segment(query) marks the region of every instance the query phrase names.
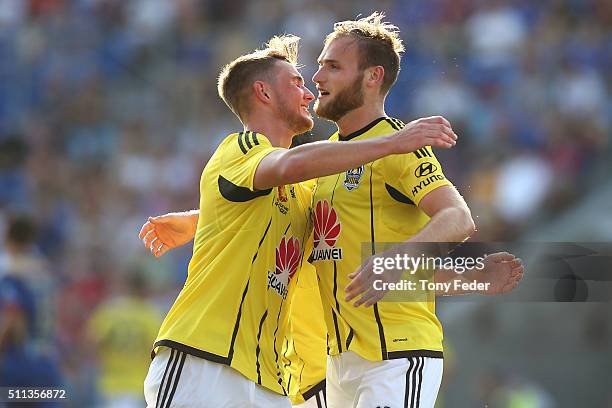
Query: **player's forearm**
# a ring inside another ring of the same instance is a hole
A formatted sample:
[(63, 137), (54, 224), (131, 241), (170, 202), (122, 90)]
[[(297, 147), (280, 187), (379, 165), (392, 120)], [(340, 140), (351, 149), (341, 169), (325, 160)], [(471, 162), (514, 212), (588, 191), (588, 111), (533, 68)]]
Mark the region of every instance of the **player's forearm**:
[(436, 242), (447, 243), (462, 242), (471, 236), (475, 230), (475, 225), (470, 213), (469, 209), (458, 206), (445, 208), (437, 212), (421, 230), (407, 241), (403, 246), (407, 253), (411, 253), (410, 249), (412, 244), (419, 243), (425, 243)]
[(281, 173), (283, 179), (279, 184), (289, 184), (335, 174), (357, 167), (394, 153), (393, 144), (388, 137), (379, 137), (372, 139), (348, 142), (318, 142), (307, 144), (290, 149), (285, 153), (282, 162), (283, 171)]
[(197, 229), (197, 223), (198, 225), (200, 211), (198, 210), (192, 210), (184, 212), (184, 214), (189, 220), (192, 227), (193, 235), (195, 238), (195, 233)]

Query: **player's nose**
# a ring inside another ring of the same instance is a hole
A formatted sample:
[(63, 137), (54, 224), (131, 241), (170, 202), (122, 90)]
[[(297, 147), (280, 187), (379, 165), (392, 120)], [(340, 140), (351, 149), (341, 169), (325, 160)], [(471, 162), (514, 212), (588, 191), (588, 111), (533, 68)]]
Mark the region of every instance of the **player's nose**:
[(321, 74), (322, 69), (321, 68), (323, 67), (319, 67), (319, 68), (315, 73), (312, 78), (312, 80), (315, 84), (319, 84), (322, 80), (322, 72)]
[(309, 103), (313, 100), (315, 99), (314, 94), (306, 87), (304, 87), (304, 99), (308, 101)]

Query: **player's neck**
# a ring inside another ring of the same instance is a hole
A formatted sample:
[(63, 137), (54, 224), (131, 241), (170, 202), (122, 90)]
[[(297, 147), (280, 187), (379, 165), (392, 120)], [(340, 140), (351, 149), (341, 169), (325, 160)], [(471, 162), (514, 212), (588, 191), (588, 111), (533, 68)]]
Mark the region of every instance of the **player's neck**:
[(384, 104), (379, 103), (375, 104), (365, 104), (359, 108), (353, 110), (349, 112), (336, 122), (339, 134), (345, 136), (350, 134), (363, 128), (375, 120), (386, 115), (384, 108)]
[(274, 147), (279, 147), (288, 148), (291, 144), (293, 136), (293, 132), (289, 129), (283, 121), (276, 118), (268, 118), (264, 115), (253, 115), (253, 118), (248, 120), (244, 124), (245, 131), (253, 131), (264, 135)]

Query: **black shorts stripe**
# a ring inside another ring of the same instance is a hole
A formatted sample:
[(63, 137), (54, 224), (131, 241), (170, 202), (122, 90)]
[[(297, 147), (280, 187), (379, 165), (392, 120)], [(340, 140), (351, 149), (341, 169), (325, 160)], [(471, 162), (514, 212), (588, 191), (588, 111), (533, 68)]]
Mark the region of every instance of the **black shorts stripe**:
[(165, 406), (165, 408), (170, 408), (171, 404), (172, 401), (179, 383), (180, 377), (186, 358), (187, 355), (185, 353), (181, 353), (180, 362), (172, 387), (171, 392), (168, 398), (168, 400)]
[(425, 358), (423, 357), (419, 357), (421, 360), (421, 366), (420, 366), (418, 374), (419, 378), (418, 386), (416, 392), (416, 406), (420, 408), (420, 397), (423, 379), (423, 370), (425, 363)]
[(258, 380), (258, 384), (261, 385), (261, 376), (259, 359), (259, 355), (261, 350), (260, 347), (260, 343), (262, 328), (265, 320), (268, 314), (268, 310), (266, 309), (260, 321), (257, 336), (257, 344), (255, 352), (256, 362), (256, 369)]
[(252, 146), (251, 142), (249, 138), (251, 133), (250, 131), (246, 131), (244, 139), (246, 144), (247, 150), (248, 150), (252, 149), (253, 145)]
[(393, 129), (397, 131), (400, 130), (400, 127), (392, 120), (393, 119), (388, 117), (384, 119)]
[(320, 393), (321, 392), (325, 393), (326, 386), (326, 382), (324, 378), (322, 381), (313, 386), (308, 390), (302, 394), (303, 397), (305, 401), (307, 401), (314, 396)]
[(315, 396), (317, 405), (317, 408), (324, 408), (321, 401), (320, 395), (318, 392)]
[(421, 370), (424, 363), (423, 359), (421, 357), (417, 357), (416, 359), (415, 357), (416, 363), (416, 365), (414, 371), (413, 369), (412, 382), (412, 395), (411, 399), (413, 404), (413, 407), (416, 408), (418, 407), (417, 402), (417, 391), (419, 384), (419, 379), (418, 375), (420, 370)]
[(174, 349), (170, 349), (170, 353), (171, 353), (165, 368), (162, 378), (162, 380), (158, 389), (156, 403), (156, 408), (159, 407), (160, 401), (160, 399), (162, 395), (162, 390), (164, 385), (167, 380), (167, 375), (170, 367), (174, 359), (176, 351)]
[(242, 140), (244, 135), (244, 132), (240, 132), (237, 139), (238, 143), (240, 148), (244, 155), (245, 154), (247, 153), (247, 150), (244, 145)]
[[(159, 407), (160, 408), (164, 407), (166, 405), (166, 401), (172, 384), (172, 380), (177, 367), (179, 361), (182, 354), (178, 352), (172, 362), (172, 366), (169, 372), (166, 383), (160, 384), (160, 388), (159, 392), (162, 392), (162, 396)], [(163, 386), (163, 391), (161, 390)]]
[(257, 137), (257, 133), (255, 132), (251, 132), (253, 141), (255, 145), (259, 145), (259, 142)]
[(404, 408), (411, 408), (411, 405), (409, 405), (410, 401), (410, 393), (411, 389), (410, 386), (411, 376), (413, 369), (414, 365), (412, 357), (408, 359), (409, 365), (409, 367), (406, 373), (405, 391), (404, 404)]

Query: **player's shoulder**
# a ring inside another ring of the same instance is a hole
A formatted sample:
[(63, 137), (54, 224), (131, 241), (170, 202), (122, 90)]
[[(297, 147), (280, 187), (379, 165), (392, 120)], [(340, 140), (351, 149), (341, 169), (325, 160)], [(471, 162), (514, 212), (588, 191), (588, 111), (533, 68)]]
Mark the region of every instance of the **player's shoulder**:
[(384, 125), (388, 127), (390, 130), (395, 131), (399, 130), (405, 127), (405, 123), (401, 120), (397, 118), (388, 116), (384, 117), (384, 121), (382, 121)]
[(271, 146), (271, 144), (267, 137), (260, 133), (252, 131), (243, 131), (229, 134), (221, 143), (217, 149), (217, 153), (230, 154), (247, 155), (252, 150), (258, 147)]

